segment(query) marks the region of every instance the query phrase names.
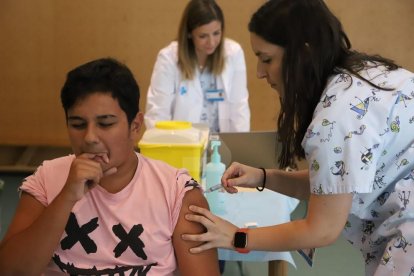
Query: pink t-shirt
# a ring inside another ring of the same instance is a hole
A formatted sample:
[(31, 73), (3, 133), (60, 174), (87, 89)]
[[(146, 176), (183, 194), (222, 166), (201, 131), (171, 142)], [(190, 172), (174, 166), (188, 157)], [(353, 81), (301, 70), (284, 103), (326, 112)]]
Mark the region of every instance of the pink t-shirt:
[[(100, 186), (96, 186), (74, 205), (59, 245), (44, 275), (53, 275), (62, 273), (84, 275), (173, 275), (177, 267), (172, 240), (172, 235), (178, 219), (185, 192), (199, 185), (188, 175), (186, 170), (177, 170), (164, 162), (148, 159), (137, 153), (139, 161), (135, 175), (129, 184), (121, 191), (115, 194), (109, 193)], [(21, 190), (31, 194), (44, 205), (48, 206), (60, 192), (66, 181), (74, 155), (46, 161), (34, 174), (28, 177), (21, 186)]]

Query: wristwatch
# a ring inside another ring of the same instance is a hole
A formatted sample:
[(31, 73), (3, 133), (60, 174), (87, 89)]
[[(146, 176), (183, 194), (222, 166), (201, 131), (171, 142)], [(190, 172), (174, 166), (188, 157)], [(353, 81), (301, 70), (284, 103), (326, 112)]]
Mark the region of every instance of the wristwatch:
[(240, 228), (235, 234), (233, 244), (237, 252), (242, 253), (248, 253), (251, 251), (246, 248), (248, 243), (248, 238), (247, 236), (248, 228)]

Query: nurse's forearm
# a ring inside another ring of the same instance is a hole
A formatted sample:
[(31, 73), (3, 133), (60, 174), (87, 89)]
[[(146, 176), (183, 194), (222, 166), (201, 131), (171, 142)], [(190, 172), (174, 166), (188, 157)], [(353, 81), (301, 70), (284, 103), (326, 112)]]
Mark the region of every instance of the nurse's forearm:
[(272, 251), (292, 251), (302, 249), (322, 247), (333, 243), (336, 239), (338, 235), (332, 235), (329, 233), (313, 231), (307, 224), (306, 220), (302, 219), (279, 225), (266, 227), (262, 227), (249, 230), (247, 248), (251, 250)]
[(266, 188), (282, 194), (302, 200), (308, 200), (310, 195), (310, 191), (309, 174), (308, 170), (292, 171), (287, 171), (275, 169), (266, 169)]
[(334, 242), (338, 237), (345, 226), (352, 203), (352, 193), (346, 194), (324, 195), (311, 195), (307, 214), (306, 218), (278, 225), (267, 227), (257, 228), (249, 230), (247, 248), (251, 249), (269, 251), (287, 251), (320, 247), (328, 245)]

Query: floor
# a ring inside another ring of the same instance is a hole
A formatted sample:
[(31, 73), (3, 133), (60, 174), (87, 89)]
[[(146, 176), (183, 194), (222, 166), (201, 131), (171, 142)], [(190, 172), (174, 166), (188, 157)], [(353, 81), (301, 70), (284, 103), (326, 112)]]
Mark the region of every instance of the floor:
[[(296, 252), (291, 252), (297, 267), (289, 265), (288, 272), (288, 276), (297, 276), (301, 275), (314, 276), (333, 275), (337, 276), (364, 275), (364, 266), (362, 258), (359, 252), (352, 248), (349, 243), (341, 238), (334, 244), (327, 247), (318, 249), (315, 255), (314, 265), (311, 269), (301, 256)], [(0, 178), (5, 184), (3, 190), (0, 188), (0, 217), (1, 221), (0, 228), (0, 239), (2, 239), (5, 231), (9, 224), (14, 213), (18, 199), (18, 195), (17, 190), (18, 186), (22, 180), (27, 174), (17, 173), (0, 173)], [(223, 276), (235, 276), (239, 275), (248, 276), (263, 276), (267, 275), (267, 263), (257, 262), (243, 262), (240, 267), (237, 262), (226, 262), (225, 270)], [(302, 202), (292, 215), (293, 219), (302, 217), (305, 213), (305, 206)]]

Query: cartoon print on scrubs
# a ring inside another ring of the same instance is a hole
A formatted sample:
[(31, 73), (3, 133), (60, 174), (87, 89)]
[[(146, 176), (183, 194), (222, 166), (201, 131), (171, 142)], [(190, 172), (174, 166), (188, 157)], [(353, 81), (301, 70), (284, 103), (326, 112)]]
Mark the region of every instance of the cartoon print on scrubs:
[(355, 131), (350, 131), (344, 138), (344, 140), (351, 138), (352, 138), (352, 135), (362, 135), (364, 132), (366, 127), (365, 125), (361, 125), (359, 128), (359, 131), (353, 130)]
[[(407, 103), (406, 102), (411, 100), (414, 99), (410, 97), (405, 94), (404, 95), (402, 91), (397, 91), (398, 96), (396, 100), (396, 104), (401, 103), (403, 103), (405, 107), (407, 107)], [(411, 95), (414, 96), (414, 91), (413, 92), (412, 90)]]
[(336, 96), (334, 95), (328, 96), (330, 95), (326, 95), (323, 100), (321, 100), (322, 103), (324, 108), (331, 106), (332, 102), (336, 100)]
[(406, 253), (407, 252), (406, 247), (408, 246), (412, 246), (412, 244), (408, 242), (407, 241), (405, 237), (400, 234), (399, 234), (393, 244), (387, 248), (382, 257), (380, 262), (384, 265), (388, 264), (388, 263), (392, 258), (392, 250), (401, 250)]
[(362, 153), (360, 158), (363, 164), (365, 164), (361, 167), (361, 171), (363, 169), (367, 170), (369, 167), (370, 164), (371, 166), (373, 155), (372, 150), (378, 148), (379, 144), (376, 144), (371, 148), (366, 149), (364, 152), (360, 152)]
[(344, 180), (344, 175), (347, 175), (348, 173), (345, 168), (345, 162), (343, 161), (336, 161), (334, 166), (333, 166), (330, 168), (333, 175), (337, 175), (341, 176), (341, 179)]
[(315, 135), (317, 136), (321, 133), (317, 132), (313, 132), (312, 127), (309, 127), (307, 130), (307, 131), (305, 135), (306, 138), (310, 138), (315, 136)]
[(391, 122), (390, 126), (390, 130), (393, 132), (399, 132), (400, 128), (400, 125), (399, 116), (396, 116), (394, 120), (394, 121)]
[[(390, 72), (383, 67), (367, 69), (362, 72), (363, 76), (374, 81), (378, 86), (396, 88), (395, 92), (380, 90), (349, 74), (339, 74), (333, 77), (328, 84), (314, 113), (313, 119), (302, 142), (309, 165), (309, 170), (312, 194), (327, 194), (350, 193), (354, 194), (352, 208), (344, 229), (344, 235), (353, 244), (360, 248), (367, 265), (367, 275), (372, 275), (378, 269), (393, 271), (398, 268), (398, 275), (408, 275), (414, 265), (414, 235), (412, 231), (414, 224), (412, 217), (414, 206), (411, 196), (414, 192), (414, 75), (403, 69)], [(395, 262), (399, 262), (396, 267)]]
[(408, 179), (414, 180), (414, 168), (406, 178), (403, 179), (408, 180), (410, 180)]
[(384, 181), (384, 179), (385, 175), (383, 171), (385, 167), (385, 165), (386, 164), (382, 163), (379, 168), (379, 169), (376, 170), (373, 187), (373, 190), (380, 189), (387, 184)]
[(320, 141), (323, 142), (329, 142), (331, 137), (332, 137), (332, 132), (334, 129), (334, 125), (336, 122), (334, 121), (330, 122), (329, 120), (325, 119), (322, 122), (322, 126), (327, 127), (329, 127), (329, 131), (327, 135), (327, 137), (321, 138)]
[(369, 105), (370, 105), (370, 101), (379, 101), (379, 99), (374, 96), (370, 96), (362, 100), (359, 97), (355, 96), (356, 99), (359, 100), (359, 103), (355, 104), (355, 105), (351, 103), (351, 110), (355, 111), (358, 115), (357, 116), (358, 119), (362, 119), (368, 111)]
[(398, 196), (401, 201), (403, 205), (403, 208), (401, 208), (401, 212), (402, 211), (406, 210), (406, 208), (409, 202), (409, 199), (411, 195), (411, 191), (408, 191), (408, 194), (407, 191), (401, 191), (398, 195)]
[[(393, 121), (391, 121), (390, 125), (391, 126), (384, 129), (383, 133), (381, 133), (381, 136), (386, 134), (386, 133), (390, 131), (393, 132), (399, 132), (400, 130), (400, 123), (399, 116), (396, 116)], [(414, 99), (402, 93), (402, 91), (398, 91), (393, 95), (397, 95), (397, 98), (395, 102), (396, 105), (400, 103), (402, 103), (403, 104), (406, 109), (407, 107), (407, 101)], [(413, 122), (414, 117), (412, 117), (409, 119), (409, 123), (412, 124)], [(414, 91), (412, 91), (411, 94), (414, 98)]]
[[(93, 218), (88, 222), (81, 226), (79, 224), (74, 213), (71, 212), (68, 222), (65, 229), (67, 236), (61, 240), (61, 248), (64, 250), (70, 250), (78, 241), (87, 254), (97, 253), (97, 246), (94, 241), (90, 238), (89, 234), (96, 230), (99, 226), (98, 217)], [(133, 225), (128, 233), (120, 223), (112, 226), (112, 231), (120, 240), (113, 250), (115, 258), (119, 258), (129, 247), (140, 259), (147, 260), (147, 256), (144, 251), (145, 243), (138, 237), (143, 233), (144, 229), (141, 224)], [(113, 269), (107, 268), (99, 270), (95, 267), (88, 269), (78, 268), (72, 263), (68, 263), (66, 264), (62, 262), (59, 255), (55, 254), (52, 259), (61, 270), (72, 275), (98, 275), (119, 274), (121, 275), (130, 270), (129, 275), (145, 275), (152, 267), (157, 265), (157, 263), (152, 263), (146, 266), (117, 266)]]

